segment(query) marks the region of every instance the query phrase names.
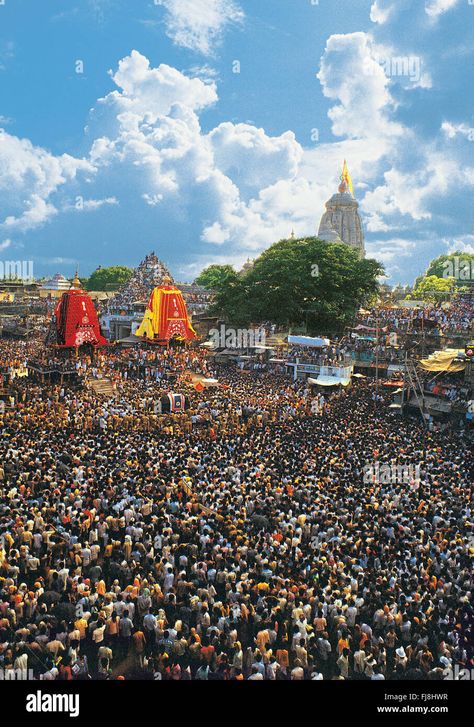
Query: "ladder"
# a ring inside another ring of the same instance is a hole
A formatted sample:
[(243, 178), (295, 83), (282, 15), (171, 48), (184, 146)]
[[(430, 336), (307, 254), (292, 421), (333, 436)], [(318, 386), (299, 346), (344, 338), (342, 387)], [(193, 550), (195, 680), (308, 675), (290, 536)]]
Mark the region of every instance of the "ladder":
[(419, 377), (416, 364), (413, 360), (409, 360), (407, 354), (405, 361), (405, 370), (409, 385), (408, 388), (408, 394), (407, 403), (409, 402), (411, 393), (412, 391), (423, 418), (426, 422), (425, 411), (425, 402), (423, 385)]

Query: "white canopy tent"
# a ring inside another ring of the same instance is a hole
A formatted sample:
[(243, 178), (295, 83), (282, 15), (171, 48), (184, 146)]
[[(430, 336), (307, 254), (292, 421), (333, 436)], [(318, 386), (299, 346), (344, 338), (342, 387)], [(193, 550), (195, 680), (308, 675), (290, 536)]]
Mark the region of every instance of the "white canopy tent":
[(318, 348), (320, 348), (331, 345), (329, 339), (317, 337), (297, 336), (288, 336), (288, 344)]
[(308, 378), (307, 381), (310, 385), (317, 385), (329, 387), (330, 386), (338, 386), (336, 385), (348, 386), (350, 382), (350, 378), (341, 378), (330, 376), (319, 375), (317, 378)]

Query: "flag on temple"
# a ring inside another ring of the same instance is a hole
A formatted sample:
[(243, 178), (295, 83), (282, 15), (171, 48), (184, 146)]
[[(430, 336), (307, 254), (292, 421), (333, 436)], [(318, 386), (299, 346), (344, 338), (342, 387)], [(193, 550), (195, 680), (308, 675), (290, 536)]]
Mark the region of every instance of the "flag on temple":
[(341, 177), (343, 181), (345, 181), (349, 188), (351, 195), (354, 196), (354, 192), (352, 179), (349, 173), (346, 160), (344, 160), (343, 170), (342, 173)]

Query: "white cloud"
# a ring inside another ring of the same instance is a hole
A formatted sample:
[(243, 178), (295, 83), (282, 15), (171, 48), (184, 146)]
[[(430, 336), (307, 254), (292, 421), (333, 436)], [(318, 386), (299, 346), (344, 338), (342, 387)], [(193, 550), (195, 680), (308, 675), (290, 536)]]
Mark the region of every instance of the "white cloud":
[(386, 232), (390, 230), (390, 226), (382, 219), (381, 215), (376, 212), (372, 212), (368, 217), (366, 224), (366, 229), (370, 232)]
[(147, 193), (142, 193), (142, 197), (148, 205), (153, 206), (155, 206), (162, 202), (164, 197), (162, 194), (159, 194), (151, 195)]
[(241, 24), (245, 15), (236, 0), (161, 0), (161, 4), (166, 8), (165, 22), (167, 34), (175, 44), (206, 55), (212, 55), (216, 46), (221, 43), (224, 32), (230, 25)]
[(263, 129), (247, 124), (234, 124), (226, 121), (212, 130), (208, 136), (213, 152), (215, 162), (219, 169), (236, 182), (241, 190), (246, 187), (259, 189), (270, 184), (283, 177), (290, 178), (295, 176), (302, 158), (303, 150), (296, 140), (293, 132), (287, 132), (278, 137), (269, 137)]
[(96, 136), (92, 144), (90, 158), (98, 171), (98, 182), (108, 194), (120, 198), (125, 178), (128, 187), (132, 187), (149, 206), (157, 206), (172, 195), (176, 198), (180, 191), (188, 195), (193, 185), (205, 183), (214, 166), (211, 145), (202, 133), (197, 112), (218, 101), (215, 82), (205, 82), (198, 78), (189, 78), (177, 70), (163, 64), (155, 69), (150, 67), (149, 61), (135, 50), (129, 56), (120, 61), (117, 72), (111, 75), (118, 89), (100, 100), (92, 112), (88, 133)]
[(193, 279), (206, 267), (213, 264), (221, 265), (228, 264), (232, 265), (236, 270), (240, 270), (249, 258), (248, 252), (240, 252), (242, 253), (220, 255), (216, 254), (201, 254), (194, 262), (183, 264), (177, 269), (177, 273), (187, 280)]
[(0, 71), (5, 71), (7, 67), (8, 63), (15, 55), (15, 45), (13, 41), (0, 41)]
[[(130, 55), (119, 62), (118, 69), (115, 74), (111, 74), (116, 85), (122, 89), (119, 107), (124, 111), (132, 111), (146, 107), (146, 111), (154, 117), (160, 114), (168, 114), (173, 104), (181, 103), (194, 110), (202, 109), (217, 101), (217, 95), (215, 82), (204, 83), (200, 78), (189, 78), (176, 69), (165, 64), (161, 64), (158, 68), (150, 68), (149, 60), (137, 51), (133, 50)], [(115, 98), (114, 94), (110, 94), (108, 98)]]
[(426, 72), (422, 73), (419, 79), (412, 82), (411, 85), (406, 86), (406, 88), (413, 88), (431, 89), (433, 86), (433, 81), (430, 73), (426, 71)]
[(40, 256), (35, 258), (35, 262), (42, 263), (50, 265), (77, 265), (77, 259), (68, 257), (58, 256), (46, 257)]
[[(429, 221), (439, 200), (460, 184), (471, 185), (474, 175), (445, 154), (445, 149), (430, 148), (394, 119), (396, 107), (390, 91), (391, 82), (377, 60), (382, 49), (364, 32), (329, 37), (319, 76), (326, 97), (333, 103), (329, 113), (338, 140), (304, 150), (291, 130), (273, 137), (250, 123), (225, 122), (203, 132), (199, 114), (218, 101), (216, 82), (189, 76), (164, 64), (152, 69), (147, 58), (135, 51), (119, 62), (117, 70), (110, 74), (117, 88), (94, 104), (87, 129), (91, 149), (87, 161), (64, 155), (59, 157), (5, 133), (0, 140), (0, 212), (5, 204), (4, 230), (26, 231), (71, 208), (71, 199), (84, 198), (83, 209), (96, 210), (106, 206), (139, 222), (144, 215), (168, 225), (171, 218), (192, 226), (196, 244), (191, 265), (224, 259), (243, 262), (294, 229), (297, 237), (316, 233), (326, 200), (336, 191), (343, 158), (347, 158), (368, 233), (384, 236), (391, 230), (400, 237), (367, 246), (395, 270), (395, 260), (413, 255), (411, 241), (404, 239), (410, 221)], [(452, 135), (451, 126), (443, 132)]]
[(395, 8), (391, 0), (375, 0), (372, 5), (370, 11), (370, 17), (371, 21), (375, 23), (382, 24), (386, 23), (392, 14)]
[(246, 204), (237, 197), (224, 200), (220, 212), (219, 226), (213, 225), (204, 231), (203, 239), (209, 242), (222, 243), (222, 241), (231, 240), (235, 248), (256, 252), (260, 251), (278, 239), (288, 237), (293, 227), (296, 235), (316, 234), (316, 226), (319, 222), (315, 206), (315, 190), (309, 181), (301, 177), (293, 180), (282, 179), (270, 186), (261, 189), (259, 193)]
[(403, 130), (402, 126), (390, 120), (390, 111), (395, 105), (388, 89), (389, 80), (379, 62), (379, 49), (372, 45), (370, 36), (362, 32), (341, 35), (333, 35), (328, 39), (318, 75), (325, 96), (338, 103), (329, 110), (328, 115), (332, 122), (332, 131), (337, 136), (346, 136), (350, 138), (382, 138), (401, 134)]
[[(363, 33), (331, 36), (328, 40), (318, 76), (322, 84), (325, 95), (336, 102), (327, 113), (333, 122), (332, 130), (335, 135), (349, 137), (355, 146), (343, 156), (356, 164), (356, 177), (370, 183), (383, 174), (384, 183), (374, 186), (363, 196), (358, 194), (368, 233), (380, 233), (407, 226), (408, 219), (417, 222), (431, 219), (439, 199), (449, 195), (460, 184), (473, 185), (468, 173), (444, 150), (426, 144), (416, 136), (415, 132), (394, 121), (396, 106), (390, 93), (390, 84), (396, 81), (406, 90), (417, 87), (430, 88), (432, 84), (430, 75), (422, 69), (422, 59), (418, 56), (402, 56), (394, 48), (377, 44), (371, 36)], [(452, 136), (454, 127), (444, 126), (444, 131)], [(365, 164), (361, 159), (361, 151), (367, 153)], [(465, 127), (457, 128), (457, 132), (465, 134)], [(387, 3), (383, 7), (387, 12), (391, 6)]]
[(441, 129), (445, 135), (448, 139), (453, 139), (457, 136), (463, 136), (470, 141), (474, 141), (474, 128), (470, 127), (463, 123), (455, 124), (447, 121), (442, 123)]
[(116, 133), (121, 121), (120, 115), (129, 114), (122, 117), (132, 128), (134, 116), (152, 124), (161, 116), (169, 115), (173, 106), (180, 104), (194, 111), (199, 111), (212, 105), (218, 100), (215, 81), (204, 81), (199, 78), (189, 78), (173, 67), (164, 64), (152, 69), (148, 59), (134, 49), (130, 55), (120, 61), (116, 72), (109, 72), (113, 81), (119, 89), (108, 94), (105, 98), (99, 99), (91, 115), (90, 123), (85, 129), (91, 136), (99, 130)]
[(390, 281), (393, 276), (399, 273), (401, 268), (399, 264), (401, 260), (406, 260), (413, 256), (413, 253), (417, 248), (418, 243), (413, 240), (402, 238), (392, 238), (388, 239), (373, 240), (365, 244), (368, 256), (377, 260), (385, 266), (385, 276), (383, 276), (386, 280)]
[(460, 185), (473, 185), (469, 169), (460, 169), (456, 161), (447, 158), (439, 153), (426, 151), (425, 166), (410, 172), (402, 172), (393, 168), (384, 174), (385, 184), (379, 186), (366, 194), (362, 202), (363, 208), (370, 216), (375, 215), (378, 220), (380, 216), (407, 215), (416, 221), (426, 220), (432, 218), (433, 201), (447, 194)]
[[(272, 138), (263, 130), (249, 124), (225, 122), (205, 134), (201, 130), (198, 112), (218, 99), (214, 82), (205, 83), (198, 78), (189, 79), (178, 71), (167, 66), (151, 69), (147, 59), (135, 51), (120, 62), (118, 71), (111, 76), (119, 89), (100, 100), (92, 112), (89, 134), (93, 128), (98, 134), (106, 127), (108, 135), (100, 135), (93, 141), (90, 158), (96, 169), (95, 185), (119, 198), (121, 181), (127, 179), (127, 187), (135, 190), (143, 202), (152, 207), (161, 207), (171, 199), (176, 206), (198, 205), (203, 221), (201, 240), (206, 243), (253, 249), (265, 247), (281, 229), (286, 236), (293, 225), (283, 220), (290, 217), (301, 202), (291, 188), (303, 158), (303, 150), (291, 131)], [(268, 193), (272, 199), (267, 199), (268, 211), (263, 203), (265, 190), (278, 190), (288, 193), (286, 215), (281, 214), (279, 196)], [(311, 227), (315, 230), (316, 223), (311, 219)]]
[(2, 221), (5, 226), (23, 231), (29, 230), (43, 223), (56, 213), (55, 207), (49, 200), (50, 196), (66, 183), (74, 180), (79, 171), (94, 171), (88, 161), (73, 158), (66, 154), (56, 157), (40, 147), (36, 147), (28, 140), (19, 138), (3, 132), (0, 137), (0, 208), (11, 213)]
[(57, 214), (57, 210), (54, 205), (48, 202), (43, 198), (38, 195), (34, 194), (26, 201), (26, 208), (20, 216), (9, 215), (5, 219), (3, 224), (7, 228), (13, 228), (19, 231), (24, 232), (37, 227), (41, 225)]
[[(431, 75), (427, 68), (427, 61), (418, 51), (409, 53), (401, 52), (392, 44), (375, 42), (372, 36), (367, 36), (370, 50), (370, 58), (364, 61), (363, 70), (364, 74), (373, 75), (373, 60), (377, 63), (383, 71), (388, 81), (388, 88), (392, 84), (400, 84), (404, 90), (411, 90), (417, 88), (430, 89), (433, 84)], [(390, 104), (387, 111), (396, 109), (396, 105), (390, 96)]]
[(465, 235), (465, 236), (458, 238), (454, 240), (446, 240), (444, 241), (447, 246), (447, 254), (452, 254), (458, 252), (464, 252), (474, 254), (474, 235)]
[(119, 203), (116, 197), (108, 197), (101, 199), (93, 199), (77, 200), (75, 207), (77, 210), (81, 210), (92, 211), (99, 209), (104, 206), (114, 206), (119, 204)]
[(11, 239), (9, 239), (7, 238), (0, 243), (0, 251), (4, 251), (4, 250), (9, 248), (10, 247), (12, 243)]
[(425, 4), (425, 11), (431, 18), (436, 18), (449, 10), (453, 8), (458, 4), (459, 0), (427, 0)]
[(201, 239), (206, 242), (215, 244), (220, 245), (228, 241), (230, 236), (230, 232), (228, 228), (224, 228), (221, 222), (216, 221), (205, 229), (202, 234)]

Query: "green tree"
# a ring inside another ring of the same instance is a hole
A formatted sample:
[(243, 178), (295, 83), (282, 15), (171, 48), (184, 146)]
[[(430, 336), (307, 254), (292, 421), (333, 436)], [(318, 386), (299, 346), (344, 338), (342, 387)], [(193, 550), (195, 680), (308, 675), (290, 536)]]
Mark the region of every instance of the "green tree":
[(119, 288), (123, 285), (128, 282), (133, 272), (131, 268), (124, 266), (110, 266), (112, 267), (99, 268), (92, 273), (86, 283), (86, 289), (90, 291), (106, 291), (110, 292)]
[(435, 275), (431, 275), (417, 279), (416, 284), (409, 298), (416, 300), (421, 300), (433, 302), (440, 302), (444, 299), (447, 299), (455, 286), (455, 280), (451, 277), (439, 277)]
[(217, 288), (215, 306), (230, 322), (240, 324), (268, 320), (278, 324), (290, 326), (305, 323), (309, 331), (322, 333), (341, 330), (352, 320), (356, 310), (378, 290), (377, 277), (383, 273), (383, 268), (376, 260), (360, 259), (356, 250), (342, 243), (328, 243), (317, 238), (311, 238), (281, 240), (262, 253), (255, 261), (253, 266), (242, 276), (235, 274), (235, 278)]
[[(441, 278), (451, 277), (453, 271), (456, 267), (460, 268), (460, 273), (462, 273), (463, 267), (463, 263), (469, 263), (472, 269), (474, 266), (474, 254), (466, 252), (462, 252), (458, 251), (448, 255), (441, 255), (430, 262), (425, 277), (435, 276)], [(469, 269), (469, 266), (464, 265), (465, 268)], [(458, 262), (456, 264), (456, 258)], [(460, 282), (463, 282), (461, 278)]]
[(220, 289), (222, 286), (232, 282), (238, 274), (231, 265), (221, 265), (213, 264), (204, 269), (196, 279), (195, 283), (209, 289)]

